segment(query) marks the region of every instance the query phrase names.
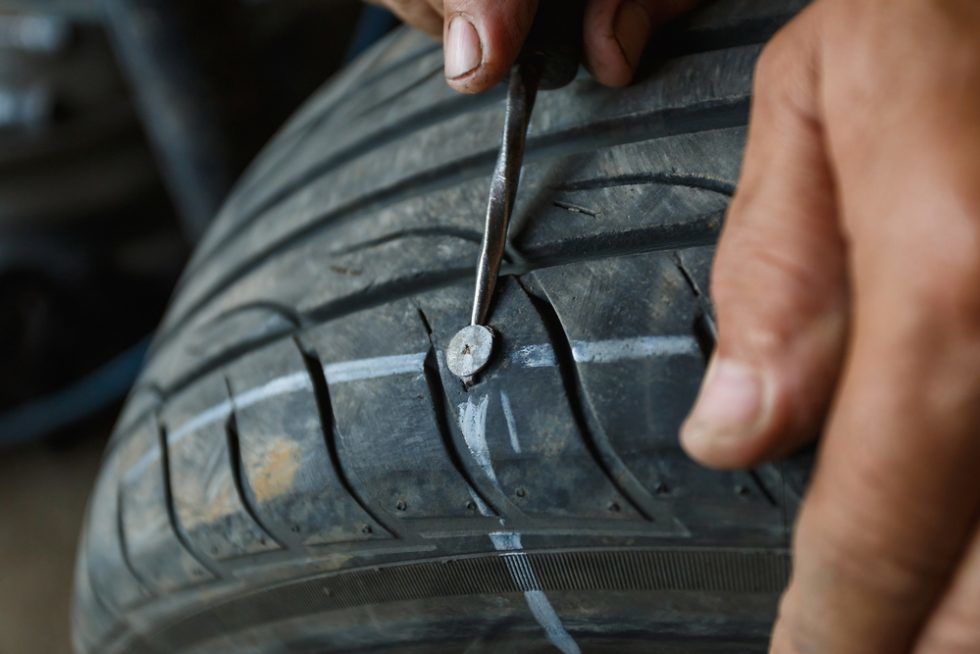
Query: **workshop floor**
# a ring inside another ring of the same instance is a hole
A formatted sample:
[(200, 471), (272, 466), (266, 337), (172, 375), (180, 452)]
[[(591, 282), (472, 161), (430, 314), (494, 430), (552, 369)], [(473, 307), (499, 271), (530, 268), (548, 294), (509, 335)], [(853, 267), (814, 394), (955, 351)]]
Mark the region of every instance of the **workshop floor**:
[(86, 501), (94, 480), (111, 421), (106, 419), (81, 429), (72, 442), (0, 452), (0, 654), (61, 654), (70, 652), (68, 617), (76, 544)]

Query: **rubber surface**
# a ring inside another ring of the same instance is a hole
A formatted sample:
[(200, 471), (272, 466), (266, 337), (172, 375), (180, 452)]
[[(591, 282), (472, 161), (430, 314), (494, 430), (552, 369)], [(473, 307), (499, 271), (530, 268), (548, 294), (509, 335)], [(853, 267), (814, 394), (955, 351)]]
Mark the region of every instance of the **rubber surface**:
[(762, 652), (788, 568), (788, 532), (809, 472), (806, 457), (745, 472), (708, 472), (686, 458), (677, 444), (678, 427), (697, 389), (715, 334), (707, 281), (714, 244), (735, 183), (744, 142), (752, 68), (764, 41), (803, 4), (792, 0), (722, 0), (707, 5), (657, 43), (633, 87), (605, 90), (582, 74), (569, 88), (540, 95), (531, 125), (527, 162), (491, 324), (500, 336), (494, 361), (469, 390), (447, 371), (443, 352), (453, 334), (467, 321), (484, 206), (502, 124), (502, 89), (477, 97), (456, 96), (441, 80), (441, 51), (418, 35), (402, 30), (374, 48), (309, 102), (248, 171), (196, 253), (157, 336), (150, 362), (121, 417), (91, 501), (78, 561), (73, 622), (79, 652), (290, 652), (363, 651)]

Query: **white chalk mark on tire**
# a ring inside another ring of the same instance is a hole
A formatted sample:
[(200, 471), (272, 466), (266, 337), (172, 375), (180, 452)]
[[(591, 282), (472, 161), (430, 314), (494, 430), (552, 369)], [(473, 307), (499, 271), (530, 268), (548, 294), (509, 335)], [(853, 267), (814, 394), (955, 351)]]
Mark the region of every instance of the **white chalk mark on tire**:
[[(700, 351), (695, 339), (688, 335), (656, 335), (594, 341), (571, 341), (571, 347), (574, 360), (580, 363), (610, 363), (618, 361), (643, 359), (659, 356), (698, 355)], [(531, 344), (516, 349), (508, 357), (509, 361), (518, 366), (527, 368), (555, 367), (557, 362), (553, 346), (549, 344)]]
[(231, 412), (232, 406), (231, 400), (224, 400), (190, 419), (168, 435), (168, 441), (171, 443), (179, 442), (189, 434), (213, 423), (227, 419)]
[(327, 364), (323, 366), (325, 376), (328, 383), (335, 384), (372, 379), (400, 374), (421, 372), (423, 368), (426, 352), (412, 354), (389, 356)]
[(308, 373), (304, 371), (277, 378), (261, 386), (243, 392), (234, 396), (233, 400), (236, 410), (240, 410), (275, 396), (287, 394), (302, 390), (312, 390), (312, 383)]
[(541, 587), (529, 559), (523, 550), (520, 533), (516, 532), (493, 532), (488, 535), (496, 550), (506, 553), (503, 557), (509, 572), (516, 585), (521, 589), (529, 609), (544, 631), (549, 641), (564, 654), (580, 654), (581, 649), (564, 626), (559, 616)]
[(509, 399), (505, 391), (501, 390), (500, 393), (501, 403), (507, 426), (511, 445), (515, 453), (521, 453), (521, 448), (517, 430), (516, 423)]
[(529, 368), (556, 367), (557, 363), (554, 351), (551, 345), (547, 344), (533, 344), (521, 347), (511, 353), (508, 358), (511, 362), (520, 367)]
[(585, 341), (572, 341), (571, 345), (573, 357), (577, 363), (606, 363), (624, 360), (641, 359), (662, 356), (696, 355), (700, 352), (696, 340), (690, 336), (649, 336), (589, 342)]
[(469, 451), (475, 461), (494, 484), (499, 486), (493, 467), (486, 438), (486, 419), (490, 396), (484, 395), (476, 403), (470, 396), (465, 403), (458, 404), (458, 417), (460, 428)]

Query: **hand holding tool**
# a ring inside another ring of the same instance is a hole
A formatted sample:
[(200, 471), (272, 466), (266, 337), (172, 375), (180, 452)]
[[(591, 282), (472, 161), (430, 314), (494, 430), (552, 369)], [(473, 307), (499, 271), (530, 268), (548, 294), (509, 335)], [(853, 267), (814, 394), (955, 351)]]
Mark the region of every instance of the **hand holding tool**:
[(506, 242), (507, 230), (521, 175), (527, 129), (538, 89), (553, 89), (562, 87), (575, 78), (581, 56), (581, 36), (584, 2), (577, 0), (541, 0), (535, 20), (521, 53), (510, 74), (506, 103), (503, 142), (492, 177), (480, 257), (478, 262), (471, 322), (454, 336), (447, 351), (447, 363), (451, 371), (467, 383), (488, 364), (493, 351), (494, 335), (487, 322)]

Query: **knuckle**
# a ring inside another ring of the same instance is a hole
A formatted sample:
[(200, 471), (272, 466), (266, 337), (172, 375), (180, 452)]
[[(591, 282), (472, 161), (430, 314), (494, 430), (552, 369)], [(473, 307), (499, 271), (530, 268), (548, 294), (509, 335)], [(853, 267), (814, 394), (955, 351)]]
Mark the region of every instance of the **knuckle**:
[(819, 86), (818, 63), (816, 43), (812, 34), (813, 28), (807, 24), (798, 25), (791, 23), (778, 32), (762, 51), (756, 63), (753, 81), (753, 106), (771, 115), (777, 115), (777, 111), (791, 110), (802, 117), (813, 119)]
[(718, 259), (712, 275), (712, 293), (717, 304), (721, 306), (736, 304), (753, 295), (762, 284), (773, 287), (773, 282), (778, 282), (779, 295), (791, 299), (802, 299), (806, 296), (800, 293), (806, 289), (812, 276), (811, 272), (773, 248), (754, 244), (751, 238), (730, 238), (729, 247), (719, 252)]
[[(711, 280), (711, 292), (720, 322), (727, 334), (737, 334), (739, 339), (761, 351), (780, 351), (796, 340), (804, 327), (820, 317), (835, 316), (844, 310), (840, 290), (835, 285), (836, 278), (825, 270), (808, 264), (809, 258), (796, 255), (791, 247), (780, 247), (771, 235), (760, 231), (734, 230), (725, 236), (719, 249)], [(761, 295), (760, 289), (768, 289)]]
[(786, 32), (781, 30), (763, 48), (756, 63), (754, 80), (755, 92), (758, 95), (764, 94), (783, 78), (787, 65), (787, 57), (792, 55), (788, 50)]
[(814, 53), (814, 38), (817, 22), (810, 11), (805, 10), (802, 14), (779, 30), (763, 48), (756, 63), (754, 81), (754, 91), (757, 96), (765, 97), (803, 80), (810, 81), (807, 77), (812, 71), (811, 61)]

